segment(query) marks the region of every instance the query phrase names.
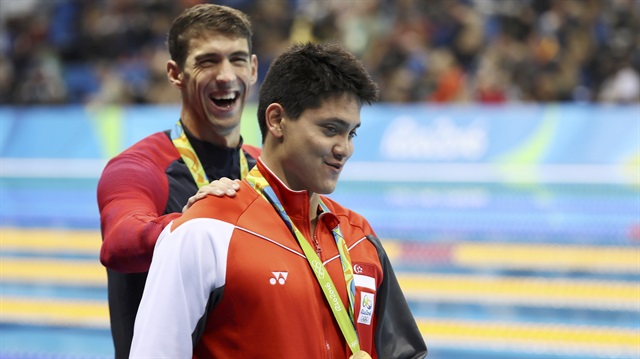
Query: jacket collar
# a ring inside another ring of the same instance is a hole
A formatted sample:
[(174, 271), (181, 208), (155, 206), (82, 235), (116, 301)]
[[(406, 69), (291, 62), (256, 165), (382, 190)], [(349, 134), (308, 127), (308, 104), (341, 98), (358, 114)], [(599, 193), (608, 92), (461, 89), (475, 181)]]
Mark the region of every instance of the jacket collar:
[[(286, 212), (296, 226), (302, 231), (305, 236), (311, 235), (309, 232), (310, 194), (307, 190), (298, 191), (292, 190), (277, 177), (259, 157), (257, 163), (258, 169), (267, 181), (280, 201)], [(330, 230), (339, 224), (338, 218), (332, 213), (326, 213), (320, 216), (319, 221), (326, 223)], [(330, 202), (323, 198), (323, 201), (331, 211), (333, 210)], [(316, 211), (320, 212), (319, 207)]]

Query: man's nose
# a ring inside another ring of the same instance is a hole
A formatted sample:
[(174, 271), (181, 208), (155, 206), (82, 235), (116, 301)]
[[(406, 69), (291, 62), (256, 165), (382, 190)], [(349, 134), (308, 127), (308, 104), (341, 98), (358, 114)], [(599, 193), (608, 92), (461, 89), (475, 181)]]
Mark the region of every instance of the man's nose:
[(226, 59), (221, 62), (219, 67), (219, 71), (216, 77), (217, 82), (227, 83), (232, 82), (235, 78), (235, 73), (233, 69), (233, 67), (231, 63), (228, 59)]
[(350, 157), (353, 151), (353, 148), (352, 143), (348, 137), (348, 136), (345, 138), (341, 138), (341, 139), (338, 143), (337, 142), (333, 148), (333, 154), (336, 159), (341, 160), (345, 159)]

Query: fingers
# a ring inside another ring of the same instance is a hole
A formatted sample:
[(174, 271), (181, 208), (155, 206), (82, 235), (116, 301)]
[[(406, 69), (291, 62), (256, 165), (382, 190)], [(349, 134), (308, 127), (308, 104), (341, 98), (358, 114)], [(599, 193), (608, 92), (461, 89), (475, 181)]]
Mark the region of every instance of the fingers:
[(240, 186), (240, 179), (232, 180), (231, 179), (224, 177), (217, 181), (212, 181), (209, 186), (217, 186), (216, 182), (220, 182), (220, 184), (222, 184), (228, 188), (224, 189), (229, 189), (230, 188), (234, 190), (239, 190)]
[(224, 177), (213, 181), (209, 184), (200, 188), (196, 194), (189, 198), (187, 204), (183, 208), (183, 212), (187, 210), (190, 207), (197, 201), (204, 198), (208, 195), (213, 195), (219, 197), (225, 196), (232, 197), (236, 196), (236, 191), (240, 191), (240, 180), (232, 180), (228, 178)]
[(221, 179), (216, 181), (212, 181), (208, 186), (202, 188), (212, 187), (214, 195), (219, 196), (226, 195), (230, 197), (234, 197), (236, 193), (240, 188), (240, 183), (239, 185), (240, 180), (232, 180), (223, 176)]

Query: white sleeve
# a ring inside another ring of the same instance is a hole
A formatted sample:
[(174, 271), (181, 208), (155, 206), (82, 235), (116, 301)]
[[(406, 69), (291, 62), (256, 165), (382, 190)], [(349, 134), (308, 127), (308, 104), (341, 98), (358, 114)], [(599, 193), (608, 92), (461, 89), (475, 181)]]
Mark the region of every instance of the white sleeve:
[(228, 247), (234, 226), (218, 220), (201, 218), (187, 221), (172, 232), (170, 223), (163, 231), (156, 244), (142, 299), (137, 314), (134, 329), (134, 335), (129, 358), (191, 358), (193, 350), (192, 334), (198, 322), (203, 315), (211, 292), (225, 284)]

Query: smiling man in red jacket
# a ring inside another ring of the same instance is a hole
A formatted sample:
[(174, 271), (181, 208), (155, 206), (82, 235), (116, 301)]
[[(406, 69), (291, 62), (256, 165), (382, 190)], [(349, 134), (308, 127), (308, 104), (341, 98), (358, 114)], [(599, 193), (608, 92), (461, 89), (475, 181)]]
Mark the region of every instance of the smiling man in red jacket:
[(179, 217), (187, 200), (210, 181), (222, 178), (238, 179), (246, 176), (255, 163), (260, 151), (255, 147), (242, 144), (240, 133), (240, 123), (246, 99), (251, 87), (257, 79), (257, 58), (252, 53), (251, 39), (252, 29), (247, 16), (238, 10), (218, 5), (204, 4), (186, 10), (172, 23), (167, 42), (171, 58), (166, 65), (169, 82), (180, 91), (182, 99), (180, 118), (173, 129), (148, 136), (111, 160), (104, 170), (99, 182), (97, 191), (103, 242), (99, 259), (107, 269), (110, 318), (116, 359), (128, 358), (135, 318), (157, 238), (167, 224)]

